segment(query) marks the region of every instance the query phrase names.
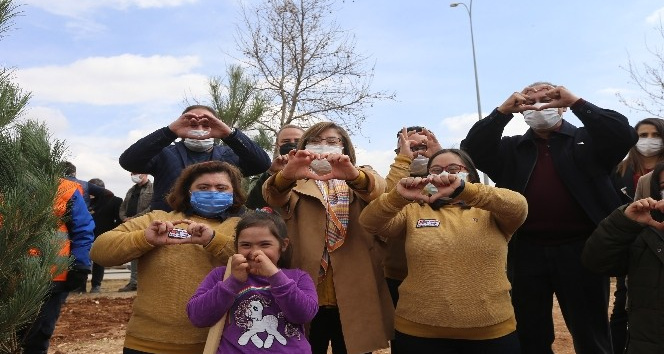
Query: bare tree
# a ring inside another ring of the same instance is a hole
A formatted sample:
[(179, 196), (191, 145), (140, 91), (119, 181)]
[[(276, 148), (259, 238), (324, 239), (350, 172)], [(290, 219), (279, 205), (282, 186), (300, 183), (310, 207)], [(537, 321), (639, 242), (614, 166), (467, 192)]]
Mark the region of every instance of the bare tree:
[[(652, 61), (642, 63), (638, 65), (629, 60), (628, 66), (624, 69), (629, 73), (631, 80), (639, 89), (645, 98), (628, 98), (620, 93), (617, 94), (620, 102), (632, 109), (650, 114), (655, 117), (664, 118), (664, 48), (657, 46), (653, 47), (646, 45), (649, 52), (653, 57)], [(663, 43), (664, 41), (664, 27), (661, 21), (656, 29)]]
[(237, 28), (236, 44), (246, 58), (246, 62), (256, 76), (258, 84), (272, 104), (259, 123), (274, 132), (286, 124), (297, 124), (305, 127), (319, 120), (332, 120), (352, 131), (359, 130), (366, 117), (363, 110), (377, 100), (394, 98), (394, 93), (374, 92), (370, 89), (374, 73), (374, 65), (367, 65), (368, 57), (357, 53), (355, 37), (349, 32), (340, 28), (331, 17), (333, 10), (333, 0), (267, 0), (252, 8), (242, 7), (242, 25)]

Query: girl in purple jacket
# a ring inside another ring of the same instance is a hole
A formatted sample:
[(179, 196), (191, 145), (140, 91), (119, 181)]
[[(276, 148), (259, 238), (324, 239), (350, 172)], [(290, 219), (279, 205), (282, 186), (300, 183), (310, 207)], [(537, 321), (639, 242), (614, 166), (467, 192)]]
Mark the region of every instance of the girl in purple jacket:
[(211, 271), (188, 302), (187, 311), (190, 320), (196, 327), (210, 327), (220, 320), (224, 313), (228, 312), (218, 353), (311, 353), (311, 349), (304, 333), (304, 324), (312, 320), (318, 309), (318, 299), (315, 286), (310, 276), (300, 269), (287, 269), (290, 252), (287, 252), (289, 242), (284, 221), (267, 207), (260, 211), (245, 214), (236, 226), (235, 245), (237, 253), (232, 256), (231, 267), (231, 274), (226, 280), (222, 280), (226, 267), (219, 267)]

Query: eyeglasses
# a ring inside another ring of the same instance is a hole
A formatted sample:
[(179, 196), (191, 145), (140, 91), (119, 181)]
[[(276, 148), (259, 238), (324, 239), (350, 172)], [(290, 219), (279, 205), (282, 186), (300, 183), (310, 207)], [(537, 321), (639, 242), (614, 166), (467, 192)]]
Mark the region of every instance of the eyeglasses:
[(319, 144), (323, 142), (324, 140), (326, 145), (341, 145), (342, 141), (342, 139), (338, 137), (328, 137), (324, 138), (318, 137), (312, 137), (308, 139), (308, 142), (315, 144)]
[(443, 172), (444, 171), (453, 174), (455, 174), (461, 171), (467, 171), (467, 169), (465, 166), (453, 163), (449, 165), (441, 167), (442, 166), (433, 166), (429, 169), (429, 173), (432, 174), (439, 174)]
[[(298, 138), (294, 138), (296, 139), (283, 139), (279, 141), (279, 145), (281, 145), (289, 143), (293, 143), (297, 144), (298, 143), (300, 139)], [(291, 141), (292, 140), (294, 141)]]
[(428, 148), (426, 144), (423, 144), (419, 145), (413, 146), (410, 148), (412, 152), (426, 152)]

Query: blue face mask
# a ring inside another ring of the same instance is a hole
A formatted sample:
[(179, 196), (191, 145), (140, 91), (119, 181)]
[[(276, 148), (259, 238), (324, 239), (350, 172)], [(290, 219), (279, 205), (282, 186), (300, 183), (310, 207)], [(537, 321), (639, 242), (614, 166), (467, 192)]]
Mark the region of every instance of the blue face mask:
[(233, 193), (229, 192), (207, 191), (193, 191), (191, 194), (190, 203), (196, 215), (198, 215), (209, 218), (213, 218), (221, 216), (233, 203)]

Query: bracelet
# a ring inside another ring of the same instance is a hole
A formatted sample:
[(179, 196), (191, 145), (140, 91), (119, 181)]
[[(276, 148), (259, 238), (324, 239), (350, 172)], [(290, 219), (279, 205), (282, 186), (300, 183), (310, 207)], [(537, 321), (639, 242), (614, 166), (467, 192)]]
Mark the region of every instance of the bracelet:
[(213, 232), (212, 236), (208, 242), (203, 246), (205, 248), (209, 246), (214, 238), (215, 238), (216, 232), (214, 229)]

